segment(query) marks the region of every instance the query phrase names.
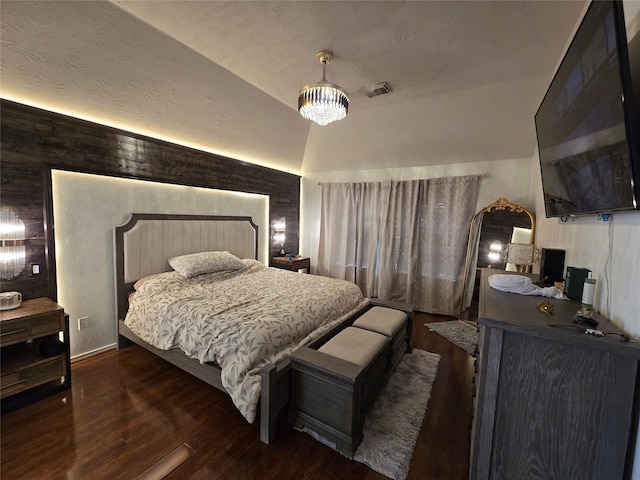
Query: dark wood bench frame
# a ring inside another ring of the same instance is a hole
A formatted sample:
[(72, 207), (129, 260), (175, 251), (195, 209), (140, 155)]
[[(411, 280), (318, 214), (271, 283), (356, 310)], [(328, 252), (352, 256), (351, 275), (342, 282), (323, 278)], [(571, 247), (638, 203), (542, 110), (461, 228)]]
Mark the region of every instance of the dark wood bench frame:
[[(289, 422), (298, 429), (306, 428), (320, 435), (335, 445), (336, 449), (349, 457), (353, 456), (362, 439), (364, 420), (370, 408), (403, 355), (398, 355), (398, 349), (405, 345), (403, 352), (411, 353), (412, 343), (411, 336), (412, 328), (413, 306), (373, 300), (369, 306), (308, 346), (301, 347), (293, 353), (290, 359), (291, 365), (289, 413)], [(406, 329), (402, 329), (392, 338), (388, 338), (386, 345), (365, 368), (316, 350), (344, 329), (352, 325), (355, 320), (374, 306), (384, 306), (404, 311), (407, 315)]]

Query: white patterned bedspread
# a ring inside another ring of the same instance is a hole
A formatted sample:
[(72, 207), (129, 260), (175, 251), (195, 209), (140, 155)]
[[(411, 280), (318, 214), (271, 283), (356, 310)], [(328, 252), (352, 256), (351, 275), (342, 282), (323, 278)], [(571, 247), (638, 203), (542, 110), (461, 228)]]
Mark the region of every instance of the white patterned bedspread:
[(355, 284), (346, 281), (266, 267), (257, 260), (244, 259), (245, 268), (232, 272), (228, 271), (201, 275), (188, 280), (176, 272), (168, 272), (145, 282), (133, 298), (124, 322), (136, 335), (157, 348), (165, 350), (177, 347), (202, 363), (217, 362), (222, 370), (222, 383), (245, 418), (251, 423), (255, 420), (260, 391), (260, 369), (264, 365), (281, 361), (300, 345), (309, 343), (353, 312), (368, 302)]

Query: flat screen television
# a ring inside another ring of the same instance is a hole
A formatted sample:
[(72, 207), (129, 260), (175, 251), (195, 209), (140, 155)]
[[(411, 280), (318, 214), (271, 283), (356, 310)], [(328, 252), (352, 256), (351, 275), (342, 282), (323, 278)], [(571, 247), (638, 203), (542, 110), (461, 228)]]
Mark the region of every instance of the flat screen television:
[(535, 120), (545, 206), (546, 217), (567, 217), (577, 215), (609, 213), (637, 209), (640, 198), (640, 127), (633, 97), (627, 40), (622, 1), (592, 1), (561, 63), (535, 116)]

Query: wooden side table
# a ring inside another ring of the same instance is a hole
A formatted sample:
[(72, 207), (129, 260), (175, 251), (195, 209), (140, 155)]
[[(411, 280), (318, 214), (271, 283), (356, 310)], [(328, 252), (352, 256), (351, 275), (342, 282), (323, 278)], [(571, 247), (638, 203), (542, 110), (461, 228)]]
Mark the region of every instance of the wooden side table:
[(272, 266), (277, 268), (289, 270), (293, 271), (297, 271), (301, 269), (306, 269), (306, 274), (310, 273), (310, 257), (294, 256), (290, 258), (287, 256), (282, 256), (280, 257), (272, 257)]
[[(64, 312), (63, 308), (48, 298), (38, 298), (24, 301), (17, 309), (2, 311), (0, 315), (0, 336), (1, 358), (0, 397), (2, 401), (2, 413), (6, 413), (26, 404), (71, 387), (69, 330), (69, 318)], [(59, 335), (62, 331), (63, 341), (59, 341)]]

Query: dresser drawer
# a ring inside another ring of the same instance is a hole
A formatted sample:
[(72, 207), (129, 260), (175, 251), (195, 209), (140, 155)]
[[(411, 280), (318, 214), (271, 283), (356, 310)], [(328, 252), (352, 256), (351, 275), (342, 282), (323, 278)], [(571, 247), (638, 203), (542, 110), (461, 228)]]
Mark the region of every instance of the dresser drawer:
[(6, 373), (1, 376), (0, 381), (0, 399), (23, 391), (55, 380), (59, 380), (67, 374), (66, 369), (66, 362), (64, 354), (59, 356), (43, 359), (39, 362), (33, 363), (28, 367)]
[(0, 346), (10, 345), (19, 342), (60, 332), (65, 329), (64, 315), (62, 311), (56, 311), (36, 316), (2, 321), (0, 324)]

